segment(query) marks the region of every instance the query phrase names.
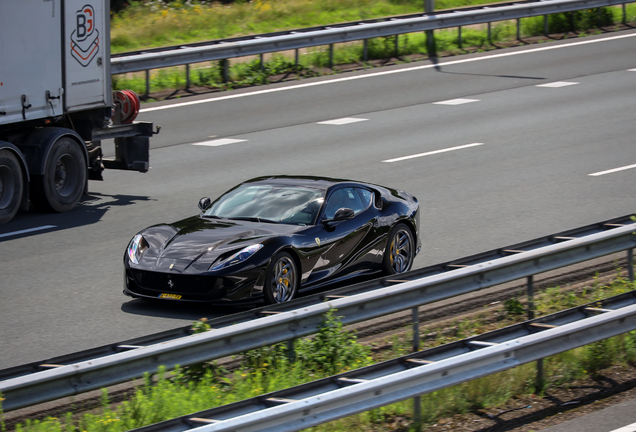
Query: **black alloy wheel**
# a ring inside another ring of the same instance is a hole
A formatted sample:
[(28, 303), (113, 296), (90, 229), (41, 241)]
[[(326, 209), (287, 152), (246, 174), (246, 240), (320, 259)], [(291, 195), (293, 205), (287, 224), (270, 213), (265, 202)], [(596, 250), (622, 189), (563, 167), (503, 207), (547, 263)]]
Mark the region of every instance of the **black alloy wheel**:
[(23, 182), (22, 171), (18, 159), (12, 151), (3, 148), (0, 152), (0, 224), (4, 224), (12, 219), (19, 209), (23, 191)]
[(292, 300), (295, 296), (297, 292), (299, 283), (299, 275), (296, 264), (292, 256), (286, 252), (281, 252), (274, 257), (270, 262), (266, 274), (264, 290), (264, 296), (267, 304), (283, 303)]
[(388, 238), (387, 246), (385, 252), (383, 260), (383, 270), (387, 275), (404, 273), (410, 270), (413, 264), (414, 252), (414, 242), (412, 233), (408, 226), (403, 223), (399, 223), (392, 228)]
[(32, 189), (32, 201), (35, 207), (43, 211), (66, 212), (72, 210), (78, 203), (83, 193), (86, 182), (87, 166), (80, 144), (73, 138), (64, 135), (53, 144), (45, 164), (44, 175), (33, 176)]

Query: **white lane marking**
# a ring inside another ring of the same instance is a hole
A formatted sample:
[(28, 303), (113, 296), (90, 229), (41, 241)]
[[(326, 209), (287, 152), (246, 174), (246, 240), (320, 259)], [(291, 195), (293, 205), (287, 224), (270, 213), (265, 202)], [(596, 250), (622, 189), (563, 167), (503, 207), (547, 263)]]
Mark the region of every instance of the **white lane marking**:
[(556, 88), (579, 84), (580, 83), (576, 82), (558, 81), (560, 82), (554, 82), (545, 84), (541, 84), (535, 86), (537, 87)]
[(326, 121), (319, 122), (316, 124), (337, 125), (341, 125), (359, 122), (363, 121), (367, 121), (369, 119), (361, 118), (339, 118), (341, 119), (337, 119)]
[(0, 234), (0, 238), (18, 235), (47, 229), (55, 228), (58, 226), (52, 225), (44, 225), (46, 226), (42, 226), (23, 230)]
[(476, 99), (471, 99), (457, 98), (459, 99), (454, 99), (450, 100), (435, 102), (432, 104), (449, 105), (458, 105), (480, 101)]
[(473, 143), (449, 148), (432, 151), (424, 153), (417, 154), (385, 160), (381, 161), (389, 163), (401, 161), (409, 159), (422, 157), (441, 153), (458, 150), (472, 147), (477, 146), (484, 145), (484, 143)]
[(626, 166), (600, 172), (589, 174), (589, 176), (599, 176), (603, 175), (617, 172), (630, 169), (636, 168), (636, 164), (632, 165)]
[(629, 71), (636, 72), (636, 68), (632, 69), (627, 70)]
[(614, 36), (606, 38), (579, 41), (555, 46), (548, 46), (525, 50), (503, 53), (480, 57), (444, 62), (436, 64), (425, 65), (402, 69), (384, 71), (355, 76), (346, 77), (329, 80), (307, 83), (296, 85), (228, 95), (219, 97), (179, 103), (141, 109), (141, 113), (187, 106), (199, 104), (233, 99), (265, 94), (330, 84), (360, 79), (371, 78), (381, 76), (427, 69), (459, 64), (467, 63), (533, 53), (585, 45), (616, 40), (632, 37), (636, 37), (636, 33), (624, 35)]
[(632, 424), (614, 430), (609, 432), (636, 432), (636, 423), (632, 423)]
[(216, 140), (206, 141), (204, 142), (194, 143), (191, 145), (208, 146), (221, 146), (241, 142), (248, 141), (244, 139), (218, 139)]

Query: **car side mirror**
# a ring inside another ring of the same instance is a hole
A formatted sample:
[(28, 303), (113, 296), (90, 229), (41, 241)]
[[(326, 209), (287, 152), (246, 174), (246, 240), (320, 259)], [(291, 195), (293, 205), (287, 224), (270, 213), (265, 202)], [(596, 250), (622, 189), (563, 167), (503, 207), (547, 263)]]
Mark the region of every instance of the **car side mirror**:
[(355, 214), (353, 210), (349, 208), (339, 208), (335, 213), (334, 218), (330, 219), (323, 220), (322, 223), (327, 227), (331, 227), (335, 225), (335, 222), (337, 222), (353, 218)]
[(336, 212), (333, 219), (335, 221), (339, 221), (353, 218), (354, 216), (354, 212), (352, 209), (348, 208), (341, 208), (336, 211)]
[(205, 211), (210, 205), (211, 203), (211, 199), (207, 197), (203, 197), (205, 198), (201, 198), (198, 204), (198, 208), (199, 207), (201, 211)]

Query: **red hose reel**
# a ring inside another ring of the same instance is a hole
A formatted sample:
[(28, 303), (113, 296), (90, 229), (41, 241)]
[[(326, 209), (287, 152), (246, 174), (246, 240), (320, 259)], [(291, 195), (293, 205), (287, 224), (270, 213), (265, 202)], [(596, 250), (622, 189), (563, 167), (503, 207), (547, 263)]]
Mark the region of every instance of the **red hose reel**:
[(134, 91), (130, 90), (123, 90), (119, 91), (114, 91), (114, 98), (120, 102), (121, 110), (120, 114), (121, 116), (121, 124), (128, 124), (133, 122), (137, 116), (139, 112), (140, 108), (140, 101), (138, 97)]

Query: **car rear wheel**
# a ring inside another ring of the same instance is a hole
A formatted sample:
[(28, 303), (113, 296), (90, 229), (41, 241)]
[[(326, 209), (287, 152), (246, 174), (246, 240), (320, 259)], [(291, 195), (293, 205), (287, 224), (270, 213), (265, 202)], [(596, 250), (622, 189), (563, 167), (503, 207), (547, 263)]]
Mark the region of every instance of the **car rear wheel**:
[(383, 260), (383, 269), (386, 274), (397, 274), (409, 271), (412, 267), (414, 255), (414, 245), (413, 236), (410, 229), (403, 223), (399, 223), (391, 229), (388, 240)]
[(267, 304), (283, 303), (291, 300), (295, 297), (298, 287), (299, 279), (299, 275), (296, 264), (292, 256), (286, 252), (281, 252), (272, 259), (266, 273), (266, 280), (264, 290), (264, 296)]

